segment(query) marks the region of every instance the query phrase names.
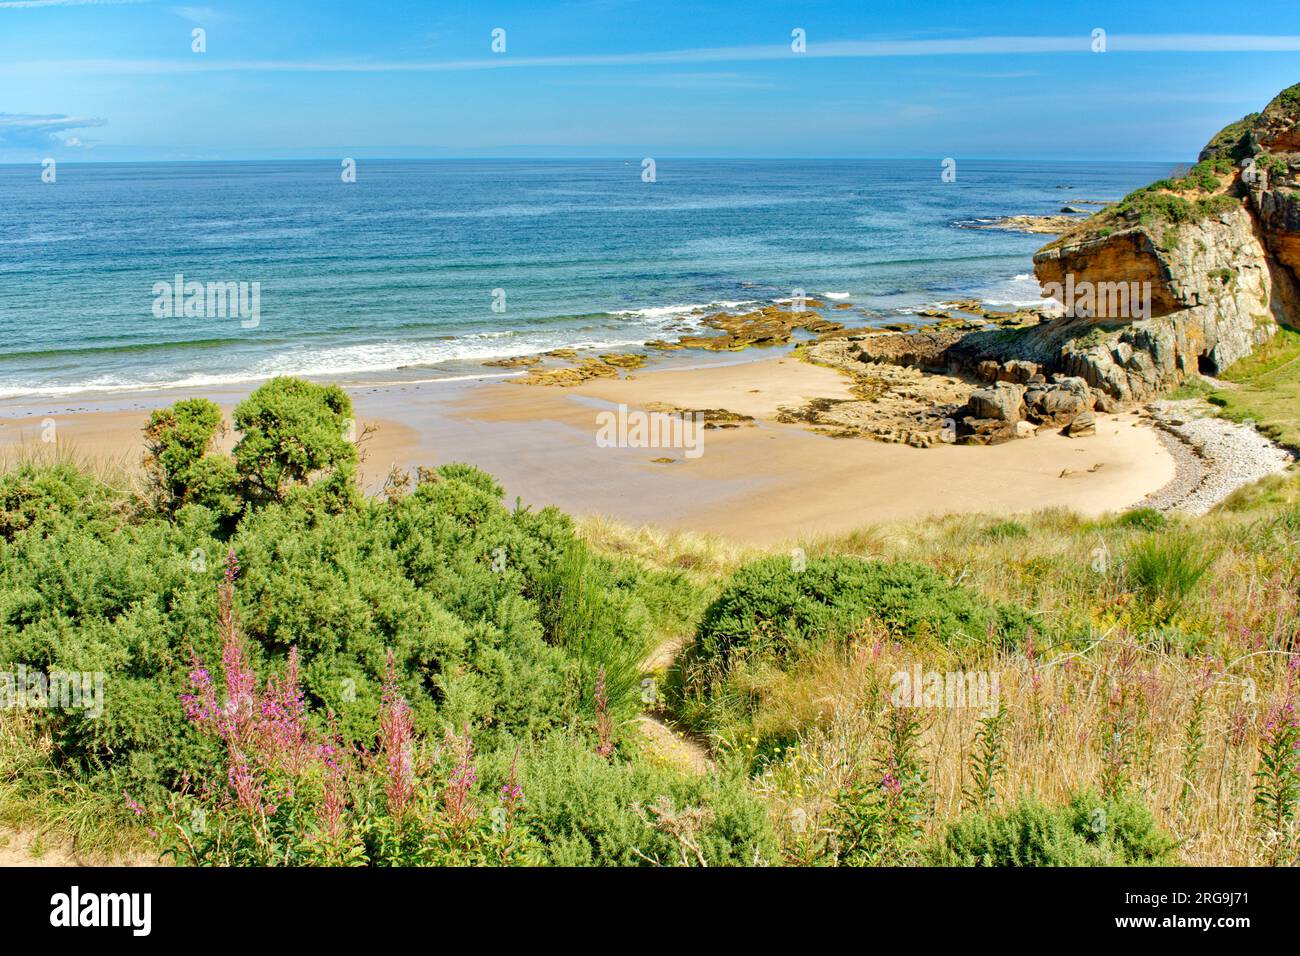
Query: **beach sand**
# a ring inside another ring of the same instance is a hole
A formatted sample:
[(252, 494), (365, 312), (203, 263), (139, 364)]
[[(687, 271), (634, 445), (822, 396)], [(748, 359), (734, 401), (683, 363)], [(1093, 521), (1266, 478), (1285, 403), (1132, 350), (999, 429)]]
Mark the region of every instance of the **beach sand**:
[[(1091, 516), (1133, 505), (1174, 478), (1175, 461), (1151, 428), (1132, 415), (1097, 415), (1097, 434), (1075, 440), (1048, 433), (991, 447), (943, 446), (925, 449), (852, 438), (832, 438), (773, 420), (778, 408), (815, 397), (848, 398), (848, 380), (834, 371), (785, 357), (711, 367), (640, 371), (622, 380), (598, 379), (570, 388), (527, 386), (499, 379), (351, 387), (359, 425), (373, 427), (364, 445), (363, 481), (368, 492), (378, 491), (390, 469), (467, 460), (494, 474), (506, 486), (509, 504), (555, 505), (572, 514), (602, 514), (624, 522), (711, 533), (745, 543), (772, 544), (846, 532), (868, 524), (933, 515), (977, 512), (1004, 515), (1060, 506)], [(85, 459), (133, 467), (143, 451), (141, 432), (148, 410), (189, 395), (154, 393), (39, 407), (9, 401), (0, 406), (0, 454), (39, 452), (46, 420), (54, 420), (58, 445)], [(656, 403), (685, 408), (724, 408), (757, 419), (753, 425), (705, 431), (702, 455), (689, 459), (681, 449), (597, 447), (597, 413), (624, 404), (634, 408)], [(243, 391), (209, 393), (229, 413)]]

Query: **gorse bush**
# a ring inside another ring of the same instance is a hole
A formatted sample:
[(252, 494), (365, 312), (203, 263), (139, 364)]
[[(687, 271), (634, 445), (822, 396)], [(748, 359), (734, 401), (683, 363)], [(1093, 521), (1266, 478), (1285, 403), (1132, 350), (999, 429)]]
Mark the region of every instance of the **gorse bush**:
[(242, 435), (233, 452), (238, 474), (250, 501), (282, 502), (294, 490), (308, 484), (313, 477), (320, 476), (334, 495), (356, 494), (353, 484), (358, 457), (356, 446), (347, 435), (353, 425), (351, 400), (338, 385), (321, 386), (294, 378), (274, 378), (258, 388), (234, 410), (234, 423)]
[(879, 625), (900, 639), (933, 640), (952, 646), (1012, 643), (1023, 637), (1032, 620), (1021, 608), (992, 605), (975, 591), (952, 584), (926, 565), (869, 561), (848, 557), (812, 558), (798, 571), (787, 558), (775, 557), (754, 562), (737, 572), (702, 617), (692, 650), (692, 664), (723, 671), (733, 658), (789, 657), (834, 637), (844, 639), (865, 626)]
[(1136, 508), (1123, 513), (1115, 519), (1114, 524), (1120, 527), (1135, 528), (1147, 531), (1159, 531), (1165, 529), (1169, 524), (1169, 519), (1165, 514), (1150, 508)]
[[(212, 756), (201, 736), (176, 732), (174, 721), (192, 650), (210, 661), (219, 652), (211, 624), (224, 554), (233, 545), (242, 563), (241, 612), (252, 667), (272, 666), (296, 646), (302, 656), (301, 685), (311, 713), (331, 708), (346, 741), (373, 738), (387, 650), (396, 656), (398, 682), (421, 732), (471, 726), (483, 748), (510, 735), (530, 736), (593, 723), (594, 673), (617, 655), (609, 646), (597, 653), (591, 640), (547, 633), (544, 610), (562, 602), (555, 592), (562, 563), (580, 554), (586, 615), (608, 642), (626, 641), (625, 656), (642, 654), (648, 625), (637, 578), (618, 573), (607, 560), (586, 554), (565, 516), (552, 509), (507, 511), (492, 478), (463, 464), (425, 473), (425, 481), (398, 501), (371, 501), (346, 490), (323, 508), (311, 472), (348, 464), (355, 458), (334, 445), (348, 407), (328, 390), (312, 392), (281, 381), (242, 406), (245, 427), (237, 520), (193, 494), (192, 476), (219, 424), (206, 406), (189, 402), (151, 417), (148, 427), (157, 450), (155, 478), (165, 480), (156, 512), (66, 465), (24, 466), (0, 478), (0, 662), (40, 669), (105, 673), (105, 713), (96, 720), (76, 710), (41, 712), (63, 771), (107, 788), (146, 791), (201, 768)], [(279, 413), (319, 424), (324, 450), (275, 449), (266, 436), (290, 434)], [(622, 720), (640, 697), (634, 681), (609, 684), (610, 709)], [(248, 482), (254, 460), (269, 470)], [(325, 410), (307, 408), (312, 395)]]
[(246, 507), (283, 502), (292, 494), (301, 495), (307, 486), (316, 483), (315, 498), (335, 510), (358, 503), (354, 479), (359, 455), (348, 435), (353, 426), (351, 400), (338, 385), (323, 386), (292, 378), (271, 378), (235, 408), (234, 423), (241, 435), (230, 457), (217, 451), (214, 444), (226, 428), (219, 407), (207, 399), (189, 399), (152, 413), (145, 429), (146, 446), (145, 469), (152, 482), (156, 506), (167, 515), (187, 504), (203, 505), (222, 519), (234, 518)]
[[(197, 865), (516, 865), (520, 864), (679, 865), (754, 864), (771, 857), (775, 843), (762, 806), (739, 785), (714, 778), (698, 780), (635, 763), (611, 762), (593, 752), (583, 739), (560, 733), (499, 748), (483, 762), (470, 733), (446, 730), (439, 745), (416, 733), (413, 711), (400, 689), (395, 656), (387, 654), (375, 736), (365, 746), (348, 746), (332, 718), (312, 725), (303, 691), (297, 649), (291, 649), (284, 669), (260, 688), (237, 620), (234, 551), (217, 599), (222, 671), (216, 675), (195, 655), (181, 700), (187, 720), (213, 745), (212, 763), (192, 777), (188, 773), (162, 806), (153, 809), (125, 793), (127, 804), (177, 861)], [(480, 781), (480, 762), (486, 763), (486, 780)]]
[(242, 502), (236, 493), (237, 477), (234, 460), (210, 453), (224, 425), (220, 408), (208, 399), (182, 400), (169, 408), (153, 411), (145, 428), (146, 450), (144, 464), (151, 481), (157, 507), (169, 515), (185, 504), (198, 504), (207, 507), (223, 518), (234, 517), (242, 507)]
[(934, 865), (999, 867), (1022, 866), (1125, 866), (1172, 865), (1176, 862), (1177, 840), (1160, 829), (1150, 811), (1136, 799), (1103, 800), (1087, 793), (1077, 795), (1068, 806), (1049, 806), (1027, 796), (1008, 809), (989, 809), (968, 813), (949, 826), (926, 851), (927, 862)]

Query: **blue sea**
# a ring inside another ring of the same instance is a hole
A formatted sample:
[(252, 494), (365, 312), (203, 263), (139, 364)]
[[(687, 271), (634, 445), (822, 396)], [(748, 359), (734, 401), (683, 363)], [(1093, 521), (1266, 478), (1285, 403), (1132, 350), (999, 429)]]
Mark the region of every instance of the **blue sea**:
[[(340, 163), (327, 161), (61, 164), (54, 183), (42, 182), (40, 165), (0, 166), (0, 398), (228, 385), (287, 373), (354, 383), (450, 378), (488, 373), (483, 361), (568, 346), (623, 350), (695, 329), (710, 311), (739, 310), (790, 297), (797, 288), (830, 304), (847, 301), (868, 311), (828, 312), (852, 324), (887, 323), (918, 307), (965, 296), (1004, 306), (1036, 302), (1030, 257), (1049, 237), (961, 228), (1009, 214), (1048, 214), (1078, 200), (1111, 200), (1170, 171), (1166, 164), (958, 162), (956, 182), (942, 182), (939, 161), (800, 161), (658, 160), (655, 182), (645, 182), (637, 159), (574, 161), (359, 161), (355, 183), (342, 182)], [(259, 312), (255, 326), (236, 315), (159, 315), (157, 287), (181, 274), (186, 282), (259, 284)]]

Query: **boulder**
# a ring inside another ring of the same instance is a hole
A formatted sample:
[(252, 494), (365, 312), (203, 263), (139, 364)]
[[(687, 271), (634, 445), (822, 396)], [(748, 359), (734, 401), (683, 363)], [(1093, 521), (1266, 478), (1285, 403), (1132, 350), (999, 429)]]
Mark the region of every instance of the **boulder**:
[(1065, 425), (1077, 415), (1093, 409), (1094, 401), (1087, 383), (1079, 377), (1057, 375), (1053, 383), (1032, 384), (1027, 388), (1024, 395), (1027, 417), (1034, 422), (1053, 425)]
[(1066, 436), (1073, 438), (1096, 434), (1096, 425), (1094, 413), (1090, 411), (1083, 411), (1073, 417), (1065, 429)]
[(967, 406), (969, 417), (976, 419), (990, 419), (1003, 422), (1014, 423), (1024, 418), (1023, 400), (1024, 390), (1021, 386), (1008, 382), (998, 381), (990, 387), (979, 389), (972, 393)]
[(1002, 380), (1018, 384), (1027, 384), (1040, 375), (1040, 367), (1036, 362), (1020, 359), (1011, 359), (1003, 364)]
[(960, 419), (958, 423), (956, 443), (966, 445), (993, 445), (1013, 440), (1017, 437), (1016, 423), (992, 418), (978, 418), (967, 416)]

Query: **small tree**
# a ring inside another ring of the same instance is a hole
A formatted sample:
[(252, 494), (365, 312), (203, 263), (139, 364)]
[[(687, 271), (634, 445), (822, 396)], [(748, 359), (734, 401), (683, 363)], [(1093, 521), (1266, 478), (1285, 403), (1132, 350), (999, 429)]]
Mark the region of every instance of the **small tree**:
[(295, 378), (277, 377), (263, 384), (235, 408), (234, 421), (242, 436), (234, 449), (235, 467), (244, 486), (246, 497), (253, 502), (282, 502), (294, 487), (310, 484), (316, 477), (324, 477), (342, 490), (350, 487), (355, 476), (359, 453), (348, 435), (353, 420), (350, 397), (337, 385), (319, 385)]
[(153, 410), (145, 430), (146, 448), (144, 467), (151, 480), (157, 505), (164, 512), (173, 513), (184, 504), (202, 504), (228, 518), (243, 509), (235, 492), (236, 474), (233, 462), (226, 457), (208, 454), (225, 427), (219, 407), (208, 399), (197, 398), (178, 402), (169, 408)]

